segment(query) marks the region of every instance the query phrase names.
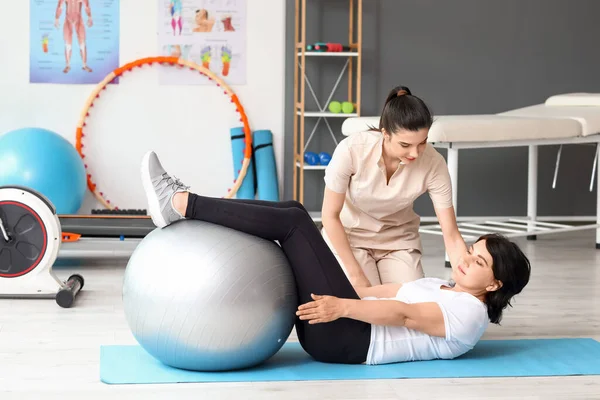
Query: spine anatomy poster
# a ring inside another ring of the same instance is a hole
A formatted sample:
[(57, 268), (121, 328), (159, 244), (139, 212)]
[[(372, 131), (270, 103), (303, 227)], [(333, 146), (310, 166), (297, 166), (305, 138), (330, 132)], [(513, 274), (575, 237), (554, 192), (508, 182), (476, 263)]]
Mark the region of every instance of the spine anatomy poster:
[[(233, 85), (246, 84), (246, 0), (158, 0), (158, 32), (159, 54), (166, 56), (173, 56), (185, 59), (206, 67), (227, 83)], [(187, 70), (172, 68), (162, 68), (160, 72), (160, 80), (162, 84), (209, 84), (208, 80), (201, 75)]]
[(98, 84), (111, 72), (119, 67), (119, 0), (30, 0), (30, 83), (83, 84)]

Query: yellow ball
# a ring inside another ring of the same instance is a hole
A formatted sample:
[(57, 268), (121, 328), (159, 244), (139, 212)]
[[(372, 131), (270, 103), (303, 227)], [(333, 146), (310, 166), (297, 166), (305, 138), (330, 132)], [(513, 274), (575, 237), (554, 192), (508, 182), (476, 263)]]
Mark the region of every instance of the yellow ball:
[(338, 101), (332, 101), (331, 103), (330, 101), (329, 108), (328, 106), (330, 112), (335, 113), (340, 113), (342, 110), (342, 106), (340, 102)]
[(350, 102), (346, 101), (344, 102), (343, 102), (341, 106), (342, 112), (347, 114), (355, 112), (354, 111), (354, 105)]

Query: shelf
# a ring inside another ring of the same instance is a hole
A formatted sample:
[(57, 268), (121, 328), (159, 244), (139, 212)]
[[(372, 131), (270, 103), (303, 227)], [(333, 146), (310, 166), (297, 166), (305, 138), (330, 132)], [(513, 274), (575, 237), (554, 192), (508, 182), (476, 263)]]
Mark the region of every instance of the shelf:
[[(319, 51), (327, 48), (309, 47), (313, 43), (327, 42), (331, 38), (319, 37), (318, 33), (311, 30), (307, 39), (307, 15), (319, 15), (313, 12), (307, 13), (307, 3), (313, 4), (308, 0), (295, 0), (294, 54), (293, 56), (294, 72), (293, 117), (293, 144), (294, 148), (293, 167), (293, 199), (304, 204), (305, 185), (314, 186), (313, 181), (326, 171), (327, 165), (310, 165), (304, 162), (304, 154), (314, 138), (321, 137), (324, 132), (333, 139), (334, 151), (339, 143), (335, 118), (339, 123), (347, 119), (361, 116), (362, 68), (362, 10), (363, 0), (348, 0), (348, 12), (347, 39), (337, 36), (335, 42), (344, 45), (330, 48), (344, 51)], [(310, 82), (313, 75), (308, 69), (330, 68), (329, 63), (322, 64), (320, 60), (306, 61), (308, 57), (330, 57), (336, 69), (339, 67), (338, 77), (321, 74), (320, 79)], [(347, 101), (353, 105), (352, 113), (330, 112), (329, 105), (333, 100), (341, 102)], [(309, 211), (315, 222), (321, 220), (319, 205), (315, 205), (316, 211)], [(326, 130), (320, 130), (320, 124), (325, 126)], [(309, 181), (304, 180), (308, 177)]]
[[(322, 112), (304, 112), (304, 117), (319, 117), (340, 118), (356, 117), (359, 115), (356, 113), (342, 113)], [(301, 116), (302, 115), (301, 111), (297, 111), (297, 115)]]
[[(327, 166), (321, 165), (310, 165), (304, 164), (303, 170), (325, 170)], [(301, 167), (300, 161), (299, 163), (297, 160), (296, 165), (297, 167)]]
[[(307, 51), (305, 52), (304, 53), (305, 57), (312, 57), (316, 56), (325, 57), (358, 57), (358, 52), (313, 52)], [(300, 56), (302, 55), (302, 52), (298, 52), (297, 55)]]

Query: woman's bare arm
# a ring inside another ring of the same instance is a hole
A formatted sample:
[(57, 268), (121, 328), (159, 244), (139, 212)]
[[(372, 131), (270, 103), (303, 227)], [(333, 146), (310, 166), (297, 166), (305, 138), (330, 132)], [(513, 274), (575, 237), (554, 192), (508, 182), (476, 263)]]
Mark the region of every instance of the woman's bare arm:
[(354, 287), (355, 291), (356, 291), (360, 298), (370, 297), (383, 298), (391, 298), (395, 297), (402, 286), (402, 283), (389, 283), (391, 284), (386, 284), (367, 287)]
[(445, 337), (446, 335), (445, 324), (442, 312), (438, 304), (433, 302), (409, 304), (395, 300), (360, 300), (340, 299), (344, 303), (345, 317), (377, 325), (402, 326), (428, 334), (432, 336)]
[(297, 312), (300, 320), (306, 320), (309, 324), (326, 323), (342, 318), (348, 318), (365, 322), (373, 325), (390, 326), (402, 326), (425, 333), (432, 336), (446, 337), (445, 321), (440, 306), (434, 302), (415, 303), (410, 304), (394, 300), (365, 300), (345, 299), (332, 296), (311, 294), (313, 301), (300, 305)]
[(360, 265), (354, 256), (345, 231), (340, 219), (340, 215), (345, 199), (345, 193), (337, 193), (325, 187), (325, 191), (322, 209), (322, 221), (323, 227), (333, 247), (339, 256), (347, 272), (352, 285), (356, 287), (359, 286), (364, 287), (371, 285)]
[(458, 228), (458, 227), (455, 215), (454, 207), (451, 207), (442, 209), (436, 208), (434, 209), (441, 227), (445, 246), (452, 268), (456, 268), (460, 259), (467, 251), (467, 246)]

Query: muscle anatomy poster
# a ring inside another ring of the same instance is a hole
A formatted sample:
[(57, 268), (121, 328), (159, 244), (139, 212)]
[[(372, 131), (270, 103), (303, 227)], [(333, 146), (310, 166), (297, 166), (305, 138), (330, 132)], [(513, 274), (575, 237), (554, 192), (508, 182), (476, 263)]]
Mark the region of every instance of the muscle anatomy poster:
[(120, 21), (119, 0), (30, 0), (30, 83), (95, 84), (101, 82), (110, 72), (119, 67), (119, 31)]

